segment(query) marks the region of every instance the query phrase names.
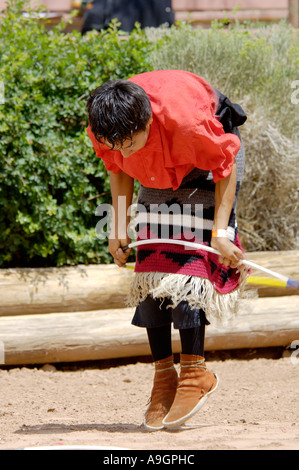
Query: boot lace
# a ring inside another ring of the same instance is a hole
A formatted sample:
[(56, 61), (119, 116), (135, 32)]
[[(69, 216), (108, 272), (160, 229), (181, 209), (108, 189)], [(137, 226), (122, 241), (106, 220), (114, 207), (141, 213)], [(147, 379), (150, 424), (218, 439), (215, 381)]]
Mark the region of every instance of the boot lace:
[(197, 367), (204, 368), (202, 369), (207, 369), (206, 365), (202, 365), (205, 361), (204, 357), (203, 359), (196, 361), (181, 361), (180, 367), (182, 368)]

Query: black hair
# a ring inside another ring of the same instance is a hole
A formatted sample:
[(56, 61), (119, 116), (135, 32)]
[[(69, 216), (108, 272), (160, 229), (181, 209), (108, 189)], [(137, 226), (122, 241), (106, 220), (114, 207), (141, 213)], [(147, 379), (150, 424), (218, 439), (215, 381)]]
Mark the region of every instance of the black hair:
[(111, 144), (113, 149), (117, 145), (121, 146), (126, 139), (131, 139), (134, 132), (142, 131), (146, 129), (146, 125), (148, 122), (152, 113), (149, 97), (143, 89), (138, 85), (132, 82), (125, 80), (113, 80), (105, 83), (93, 91), (88, 98), (87, 103), (87, 107), (89, 118), (89, 125), (95, 137), (99, 142), (103, 143), (103, 139)]

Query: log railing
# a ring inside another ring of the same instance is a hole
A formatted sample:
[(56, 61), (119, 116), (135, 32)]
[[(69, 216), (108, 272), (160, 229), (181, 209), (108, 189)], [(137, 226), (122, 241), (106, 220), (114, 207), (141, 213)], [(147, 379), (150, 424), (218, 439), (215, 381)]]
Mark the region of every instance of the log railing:
[[(130, 283), (134, 275), (133, 270), (110, 265), (94, 265), (60, 268), (30, 269), (0, 269), (0, 358), (5, 365), (30, 364), (39, 364), (47, 362), (67, 362), (138, 356), (150, 354), (144, 329), (131, 326), (132, 308), (126, 307), (126, 298)], [(299, 289), (292, 290), (263, 287), (254, 288), (248, 285), (248, 290), (255, 290), (258, 297), (242, 301), (239, 315), (224, 327), (210, 325), (207, 330), (205, 347), (207, 351), (215, 350), (271, 347), (278, 346), (288, 347), (294, 340), (299, 340)], [(247, 255), (248, 259), (293, 278), (299, 280), (299, 250), (288, 252), (275, 252), (253, 253)], [(174, 331), (173, 340), (174, 352), (178, 352), (180, 346), (178, 334)]]
[(251, 21), (257, 20), (264, 21), (277, 21), (288, 18), (288, 9), (289, 7), (288, 0), (266, 0), (262, 1), (256, 0), (245, 0), (241, 1), (235, 0), (172, 0), (172, 5), (175, 12), (175, 16), (176, 20), (192, 21), (196, 25), (203, 25), (208, 24), (215, 19), (220, 20), (232, 20), (237, 19), (242, 22), (246, 20)]

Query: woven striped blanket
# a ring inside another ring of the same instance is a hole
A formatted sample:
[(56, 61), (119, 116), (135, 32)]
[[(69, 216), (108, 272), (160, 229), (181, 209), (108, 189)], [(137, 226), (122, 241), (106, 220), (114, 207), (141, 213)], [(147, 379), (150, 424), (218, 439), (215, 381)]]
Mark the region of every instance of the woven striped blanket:
[[(156, 298), (169, 297), (172, 301), (171, 306), (176, 306), (181, 300), (186, 300), (192, 308), (202, 308), (206, 313), (207, 319), (211, 322), (217, 320), (226, 320), (236, 313), (241, 289), (244, 285), (247, 273), (220, 264), (217, 255), (201, 250), (195, 250), (178, 245), (157, 243), (153, 244), (138, 246), (135, 269), (135, 274), (130, 293), (130, 305), (136, 305), (149, 294)], [(169, 238), (184, 240), (210, 245), (215, 205), (215, 186), (211, 172), (198, 169), (194, 169), (190, 174), (185, 177), (179, 189), (175, 190), (170, 189), (158, 190), (141, 186), (138, 199), (136, 222), (138, 240), (150, 239)], [(237, 185), (234, 204), (230, 216), (228, 230), (229, 239), (242, 250), (239, 238), (236, 216), (237, 198), (244, 171), (244, 150), (242, 146), (236, 158), (237, 168)]]

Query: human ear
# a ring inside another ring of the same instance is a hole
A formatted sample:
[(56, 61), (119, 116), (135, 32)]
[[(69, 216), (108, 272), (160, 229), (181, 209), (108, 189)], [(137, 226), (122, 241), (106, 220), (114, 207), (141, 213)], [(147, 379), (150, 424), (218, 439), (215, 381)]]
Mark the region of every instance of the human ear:
[(152, 113), (147, 123), (147, 125), (151, 125), (153, 121), (153, 116)]

